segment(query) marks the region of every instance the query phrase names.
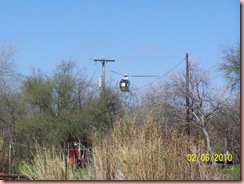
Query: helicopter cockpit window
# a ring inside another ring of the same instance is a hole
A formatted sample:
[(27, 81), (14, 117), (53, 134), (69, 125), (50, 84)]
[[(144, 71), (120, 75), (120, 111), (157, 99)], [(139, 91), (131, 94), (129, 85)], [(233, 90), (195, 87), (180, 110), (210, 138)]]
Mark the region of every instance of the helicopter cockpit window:
[(120, 83), (120, 87), (121, 91), (125, 92), (129, 90), (129, 80), (123, 79), (121, 79)]
[(126, 87), (126, 82), (122, 81), (121, 83), (121, 87)]

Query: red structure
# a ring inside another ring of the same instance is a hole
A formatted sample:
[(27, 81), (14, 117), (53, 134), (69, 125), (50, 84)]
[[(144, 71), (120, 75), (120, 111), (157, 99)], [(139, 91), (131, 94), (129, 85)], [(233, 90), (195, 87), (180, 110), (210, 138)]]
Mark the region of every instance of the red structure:
[(68, 157), (72, 165), (75, 166), (83, 168), (87, 166), (91, 159), (91, 139), (85, 139), (77, 141), (69, 142), (68, 147)]
[[(0, 176), (0, 180), (4, 180), (6, 179), (2, 176)], [(4, 175), (6, 173), (0, 172), (0, 175)]]
[(78, 160), (77, 161), (79, 153), (79, 149), (77, 143), (72, 143), (74, 142), (67, 144), (69, 145), (68, 156), (69, 159), (72, 164), (72, 165), (76, 165)]

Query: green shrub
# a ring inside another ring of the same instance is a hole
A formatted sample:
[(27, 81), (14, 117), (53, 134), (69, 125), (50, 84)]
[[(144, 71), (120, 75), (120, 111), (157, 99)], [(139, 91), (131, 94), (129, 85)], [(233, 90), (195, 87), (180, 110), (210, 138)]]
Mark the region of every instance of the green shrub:
[(237, 165), (231, 168), (226, 169), (222, 169), (220, 172), (224, 174), (230, 175), (233, 180), (240, 180), (241, 179), (240, 176), (241, 178), (240, 169), (240, 165)]

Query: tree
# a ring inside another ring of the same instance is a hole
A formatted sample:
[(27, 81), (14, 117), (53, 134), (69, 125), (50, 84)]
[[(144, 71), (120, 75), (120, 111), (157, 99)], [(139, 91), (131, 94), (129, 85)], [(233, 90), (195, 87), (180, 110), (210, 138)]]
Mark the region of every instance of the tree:
[(240, 111), (240, 76), (241, 70), (240, 66), (241, 62), (240, 57), (240, 43), (238, 42), (235, 47), (228, 44), (225, 45), (222, 50), (223, 58), (223, 62), (219, 65), (218, 69), (223, 72), (227, 83), (227, 87), (232, 91), (230, 92), (235, 92), (233, 97), (233, 93), (227, 99), (223, 100), (222, 101), (222, 113), (225, 121), (227, 121), (228, 132), (231, 134), (232, 144), (232, 149), (237, 156), (239, 161), (240, 159), (240, 118), (241, 120)]
[[(39, 70), (33, 70), (32, 75), (26, 77), (22, 84), (21, 89), (21, 98), (19, 99), (22, 104), (24, 111), (24, 116), (18, 120), (18, 122), (15, 127), (17, 133), (19, 138), (19, 143), (23, 143), (23, 140), (25, 144), (33, 146), (36, 142), (40, 145), (46, 145), (47, 143), (52, 144), (54, 140), (56, 133), (55, 131), (52, 131), (54, 125), (54, 121), (57, 120), (54, 113), (53, 108), (53, 95), (52, 97), (53, 88), (52, 81), (45, 75)], [(29, 148), (27, 148), (27, 152), (30, 152)]]
[[(227, 133), (227, 143), (225, 152), (226, 151), (230, 151), (234, 158), (232, 159), (235, 159), (235, 163), (240, 162), (240, 149), (241, 141), (240, 143), (241, 137), (241, 121), (240, 100), (239, 96), (235, 96), (237, 97), (227, 98), (223, 98), (222, 101), (221, 106), (222, 106), (221, 110), (223, 127), (225, 130), (226, 135)], [(236, 158), (234, 156), (235, 154)]]
[(240, 89), (240, 44), (239, 42), (236, 46), (236, 47), (228, 45), (224, 46), (222, 50), (223, 56), (223, 63), (220, 64), (218, 68), (219, 70), (223, 72), (227, 82), (228, 86), (232, 91), (235, 90), (239, 91)]
[(37, 72), (34, 70), (32, 75), (31, 76), (27, 76), (22, 86), (22, 92), (24, 99), (27, 103), (26, 106), (28, 103), (27, 109), (28, 107), (32, 114), (35, 114), (48, 112), (52, 114), (52, 94), (53, 88), (51, 80), (46, 76), (39, 70)]
[(122, 103), (121, 95), (118, 93), (112, 88), (107, 86), (104, 90), (103, 93), (101, 93), (95, 98), (91, 101), (87, 107), (87, 114), (89, 114), (92, 118), (91, 126), (100, 134), (101, 133), (107, 132), (111, 130), (115, 121), (115, 119), (122, 115), (124, 113), (124, 109)]
[[(206, 74), (206, 72), (201, 69), (197, 63), (189, 63), (189, 106), (190, 116), (189, 114), (190, 123), (196, 126), (202, 133), (205, 139), (206, 147), (209, 153), (213, 155), (213, 151), (211, 145), (211, 139), (208, 131), (210, 120), (218, 113), (219, 107), (218, 95), (211, 90), (210, 85), (210, 80)], [(172, 122), (178, 122), (178, 125), (188, 125), (185, 122), (185, 118), (187, 115), (185, 111), (186, 105), (186, 76), (184, 71), (180, 73), (171, 75), (168, 79), (155, 90), (154, 94), (160, 94), (156, 96), (149, 96), (155, 104), (159, 104), (154, 108), (161, 108), (165, 109), (164, 113), (167, 112), (172, 120)]]
[[(58, 65), (52, 75), (48, 76), (44, 74), (39, 70), (35, 71), (29, 76), (26, 77), (21, 86), (21, 96), (20, 100), (23, 104), (24, 114), (23, 118), (20, 119), (15, 127), (19, 138), (19, 143), (23, 143), (32, 146), (37, 143), (38, 144), (46, 147), (51, 146), (66, 149), (67, 143), (83, 139), (84, 138), (91, 138), (93, 131), (98, 131), (103, 130), (103, 132), (111, 130), (116, 117), (121, 113), (122, 109), (120, 95), (110, 88), (105, 89), (103, 97), (98, 94), (99, 89), (97, 88), (85, 77), (84, 72), (78, 69), (73, 61), (67, 60), (69, 61), (63, 61)], [(29, 153), (33, 151), (29, 147), (25, 150), (21, 150), (22, 155), (30, 155)], [(30, 156), (28, 159), (31, 160)]]
[(77, 68), (74, 62), (69, 60), (70, 61), (62, 61), (57, 67), (52, 78), (54, 86), (54, 106), (55, 112), (58, 117), (60, 123), (58, 129), (63, 136), (63, 141), (64, 141), (72, 137), (78, 139), (82, 136), (83, 137), (89, 135), (91, 130), (89, 128), (91, 119), (90, 115), (85, 112), (86, 105), (90, 103), (89, 101), (93, 99), (94, 93), (92, 89), (92, 85), (90, 81), (85, 78), (84, 72), (78, 69)]
[(90, 115), (86, 113), (85, 107), (93, 97), (93, 93), (90, 87), (91, 86), (90, 81), (87, 81), (82, 72), (76, 69), (75, 63), (71, 61), (62, 61), (57, 67), (52, 76), (45, 76), (40, 70), (34, 71), (32, 75), (28, 76), (23, 83), (22, 88), (22, 100), (25, 105), (26, 116), (18, 124), (18, 133), (28, 135), (27, 137), (28, 141), (36, 142), (40, 144), (61, 146), (72, 137), (78, 139), (82, 136), (88, 135), (90, 130), (89, 128), (91, 120)]
[(19, 85), (18, 85), (21, 79), (21, 75), (20, 74), (17, 70), (14, 59), (15, 59), (16, 52), (16, 48), (12, 46), (2, 45), (0, 43), (0, 94), (5, 94), (16, 91), (17, 90)]
[(4, 150), (9, 147), (9, 144), (16, 140), (15, 132), (14, 131), (14, 127), (19, 117), (21, 112), (19, 108), (19, 94), (18, 87), (20, 83), (21, 79), (21, 76), (17, 70), (14, 59), (15, 59), (16, 50), (15, 47), (0, 44), (0, 130), (1, 130), (0, 134), (0, 138), (3, 138), (3, 152), (5, 152)]
[(18, 94), (17, 87), (20, 82), (21, 78), (21, 77), (17, 70), (16, 71), (16, 66), (14, 60), (15, 55), (16, 51), (15, 47), (12, 47), (4, 45), (0, 45), (0, 101), (1, 99), (0, 108), (0, 126), (5, 127), (9, 125), (7, 124), (10, 124), (10, 120), (7, 120), (7, 117), (11, 114), (13, 115), (16, 109), (15, 110), (16, 105), (13, 99), (18, 100), (14, 97)]

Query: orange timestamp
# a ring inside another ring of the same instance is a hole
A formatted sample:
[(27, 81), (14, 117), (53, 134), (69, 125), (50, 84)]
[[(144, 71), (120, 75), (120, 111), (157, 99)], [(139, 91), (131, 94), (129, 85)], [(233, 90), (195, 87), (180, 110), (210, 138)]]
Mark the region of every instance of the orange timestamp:
[(205, 162), (209, 162), (214, 160), (216, 162), (221, 162), (226, 161), (231, 162), (233, 158), (232, 155), (233, 154), (212, 154), (214, 155), (208, 154), (188, 154), (187, 157), (187, 161), (192, 162), (200, 161)]

